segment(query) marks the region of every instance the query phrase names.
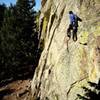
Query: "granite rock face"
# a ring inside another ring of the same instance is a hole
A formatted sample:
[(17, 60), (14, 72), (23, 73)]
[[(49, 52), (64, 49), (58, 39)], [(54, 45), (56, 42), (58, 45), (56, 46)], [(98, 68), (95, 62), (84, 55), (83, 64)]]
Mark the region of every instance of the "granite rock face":
[[(42, 5), (40, 19), (40, 36), (39, 34), (40, 42), (44, 40), (44, 49), (41, 56), (38, 67), (37, 68), (34, 75), (31, 87), (32, 88), (33, 100), (74, 100), (77, 98), (77, 94), (79, 93), (83, 93), (81, 87), (87, 85), (87, 81), (90, 81), (97, 82), (100, 77), (100, 0), (42, 0), (41, 3)], [(79, 23), (78, 33), (77, 31), (78, 40), (75, 42), (67, 37), (67, 30), (69, 23), (69, 18), (68, 14), (69, 10), (71, 10), (77, 14), (82, 20), (83, 21)]]

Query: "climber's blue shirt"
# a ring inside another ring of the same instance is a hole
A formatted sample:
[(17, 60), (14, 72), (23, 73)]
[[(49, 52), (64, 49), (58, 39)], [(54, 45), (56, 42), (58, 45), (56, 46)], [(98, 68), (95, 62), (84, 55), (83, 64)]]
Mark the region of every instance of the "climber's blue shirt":
[(71, 14), (69, 15), (70, 19), (70, 24), (73, 24), (71, 25), (75, 24), (76, 20), (76, 15), (75, 14)]

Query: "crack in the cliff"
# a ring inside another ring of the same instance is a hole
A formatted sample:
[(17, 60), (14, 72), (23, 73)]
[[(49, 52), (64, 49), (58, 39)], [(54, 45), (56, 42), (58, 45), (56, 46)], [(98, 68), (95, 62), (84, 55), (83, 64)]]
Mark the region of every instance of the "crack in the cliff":
[[(49, 29), (49, 33), (50, 31), (50, 30), (53, 24), (56, 14), (54, 13), (51, 17), (51, 21), (50, 24), (51, 22)], [(49, 37), (49, 36), (48, 35), (48, 37)]]
[(48, 49), (47, 49), (49, 53), (49, 49), (51, 45), (55, 32), (61, 21), (62, 15), (63, 17), (64, 9), (66, 7), (64, 7), (61, 13), (61, 15), (58, 20), (58, 22), (53, 32), (53, 34), (51, 38), (51, 40), (49, 44)]
[(34, 96), (36, 98), (38, 98), (40, 89), (42, 78), (44, 70), (46, 65), (49, 52), (49, 49), (51, 45), (55, 31), (57, 27), (57, 25), (54, 30), (53, 34), (51, 38), (51, 40), (47, 49), (47, 52), (44, 63), (41, 73), (40, 77), (39, 81), (40, 80), (38, 83), (37, 85), (36, 83), (36, 92), (33, 93), (35, 93)]
[(61, 22), (61, 16), (60, 18), (57, 25), (56, 26), (54, 30), (50, 40), (51, 40), (49, 44), (47, 49), (47, 53), (45, 59), (44, 66), (43, 66), (40, 78), (40, 82), (37, 87), (37, 93), (36, 91), (37, 94), (36, 95), (38, 96), (41, 84), (41, 80), (43, 75), (43, 71), (44, 71), (46, 65), (49, 52), (50, 47), (53, 40), (54, 35), (56, 30), (59, 25), (60, 20)]
[(47, 0), (42, 0), (41, 3), (42, 7), (46, 4)]
[(39, 26), (39, 34), (38, 39), (40, 40), (42, 29), (44, 18), (44, 16), (41, 20), (41, 22)]
[(72, 83), (70, 86), (69, 90), (67, 92), (67, 99), (69, 96), (69, 94), (72, 89), (74, 86), (76, 84), (86, 79), (87, 78), (89, 77), (87, 76), (83, 78)]
[[(42, 78), (44, 70), (46, 65), (49, 52), (50, 47), (52, 43), (55, 32), (61, 21), (61, 19), (64, 13), (64, 10), (66, 6), (64, 6), (63, 11), (62, 9), (61, 14), (58, 20), (58, 22), (54, 29), (53, 33), (50, 39), (50, 42), (48, 46), (46, 56), (44, 60), (44, 63), (42, 68), (40, 77), (38, 82), (35, 87), (35, 91), (34, 94), (35, 92), (34, 96), (36, 100), (40, 95), (40, 91), (39, 93), (40, 90)], [(58, 5), (59, 6), (55, 9), (58, 10), (56, 9), (60, 6)], [(53, 18), (53, 20), (54, 20), (54, 19)]]
[(48, 34), (48, 39), (49, 37), (51, 28), (54, 22), (55, 17), (57, 16), (56, 13), (58, 8), (60, 4), (59, 3), (57, 7), (55, 6), (56, 9), (55, 10), (53, 13), (52, 15), (51, 13), (50, 24), (48, 31), (49, 29), (48, 33), (49, 32)]

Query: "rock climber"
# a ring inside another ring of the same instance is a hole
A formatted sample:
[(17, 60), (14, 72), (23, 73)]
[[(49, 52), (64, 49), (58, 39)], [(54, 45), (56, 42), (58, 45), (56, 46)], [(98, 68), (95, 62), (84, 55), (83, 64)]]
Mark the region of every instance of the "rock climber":
[(75, 14), (71, 11), (69, 11), (69, 14), (70, 22), (69, 26), (67, 30), (67, 35), (69, 38), (70, 40), (71, 35), (71, 31), (72, 29), (73, 39), (75, 41), (77, 41), (77, 35), (78, 25), (78, 21), (80, 21), (81, 23), (82, 19), (80, 18)]

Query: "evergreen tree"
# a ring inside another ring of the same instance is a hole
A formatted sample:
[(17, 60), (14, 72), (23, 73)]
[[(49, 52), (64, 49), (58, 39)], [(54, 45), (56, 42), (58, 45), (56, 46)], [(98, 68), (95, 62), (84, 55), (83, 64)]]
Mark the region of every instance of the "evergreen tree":
[[(5, 11), (4, 18), (0, 33), (1, 44), (0, 45), (0, 58), (1, 64), (0, 62), (1, 67), (0, 69), (1, 71), (5, 71), (6, 74), (8, 74), (10, 73), (13, 67), (11, 67), (15, 65), (15, 51), (16, 47), (15, 49), (16, 45), (16, 33), (14, 33), (18, 30), (16, 29), (16, 25), (15, 21), (16, 23), (15, 19), (16, 21), (14, 14), (13, 15), (14, 10), (13, 9), (14, 7), (13, 6), (11, 7), (6, 9)], [(7, 70), (7, 73), (6, 72)]]
[(78, 93), (78, 98), (81, 100), (100, 100), (100, 79), (98, 83), (88, 82), (90, 86), (90, 88), (84, 87), (83, 88), (85, 92), (84, 96), (83, 96), (79, 94)]
[(0, 4), (0, 30), (1, 28), (4, 16), (4, 11), (5, 13), (6, 8), (5, 4)]
[[(34, 11), (33, 7), (35, 4), (35, 2), (32, 2), (29, 0), (18, 0), (16, 6), (17, 4), (17, 23), (20, 30), (19, 34), (18, 32), (17, 40), (19, 41), (20, 51), (22, 51), (18, 54), (18, 56), (19, 54), (22, 61), (20, 62), (26, 63), (33, 64), (34, 59), (35, 55), (34, 51), (37, 47), (34, 46), (38, 43), (35, 42), (34, 44), (34, 37), (36, 37), (35, 40), (37, 39), (36, 34), (37, 36), (36, 29), (36, 24), (35, 20), (36, 16), (35, 17), (36, 12)], [(33, 3), (33, 5), (31, 4)]]
[[(34, 65), (34, 70), (36, 66), (37, 66), (40, 54), (38, 48), (38, 34), (36, 26), (36, 12), (35, 12), (33, 7), (35, 6), (35, 1), (33, 0), (18, 0), (15, 6), (11, 5), (5, 11), (4, 17), (3, 19), (2, 26), (0, 32), (0, 42), (1, 40), (0, 47), (0, 73), (5, 72), (5, 78), (9, 76), (9, 77), (14, 76), (16, 77), (19, 72), (18, 72), (21, 67), (28, 65)], [(23, 68), (20, 72), (23, 74)], [(4, 77), (0, 77), (3, 78), (4, 80)]]

